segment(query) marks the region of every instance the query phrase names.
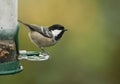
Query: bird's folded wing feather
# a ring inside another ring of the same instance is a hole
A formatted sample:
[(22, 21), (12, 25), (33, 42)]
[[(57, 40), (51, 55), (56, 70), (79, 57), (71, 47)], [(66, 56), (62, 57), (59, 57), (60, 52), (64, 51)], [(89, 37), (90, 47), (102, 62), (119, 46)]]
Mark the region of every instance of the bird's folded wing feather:
[(31, 30), (39, 32), (41, 34), (46, 37), (51, 38), (53, 37), (52, 33), (49, 31), (48, 27), (36, 25), (34, 24), (30, 24), (28, 25), (27, 25)]

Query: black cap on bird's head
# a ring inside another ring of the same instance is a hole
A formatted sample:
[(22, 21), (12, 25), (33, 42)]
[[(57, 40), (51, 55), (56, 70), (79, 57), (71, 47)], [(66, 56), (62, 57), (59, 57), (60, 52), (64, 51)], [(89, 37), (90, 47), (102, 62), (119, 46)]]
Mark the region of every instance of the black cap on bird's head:
[(55, 24), (49, 27), (50, 32), (52, 30), (60, 30), (67, 31), (67, 29), (65, 29), (65, 27), (59, 24)]
[(54, 37), (55, 35), (55, 40), (59, 40), (61, 38), (65, 31), (67, 31), (67, 29), (65, 29), (65, 27), (59, 24), (55, 24), (49, 27), (49, 31), (51, 31), (53, 35)]

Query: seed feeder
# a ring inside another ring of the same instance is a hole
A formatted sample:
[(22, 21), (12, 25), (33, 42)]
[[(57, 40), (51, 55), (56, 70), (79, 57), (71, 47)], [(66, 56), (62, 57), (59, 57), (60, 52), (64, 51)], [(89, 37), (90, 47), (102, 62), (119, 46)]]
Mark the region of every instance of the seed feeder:
[(18, 47), (18, 36), (19, 28), (17, 20), (18, 19), (17, 12), (18, 5), (17, 4), (18, 0), (0, 0), (0, 75), (14, 74), (23, 70), (23, 68), (20, 64), (19, 60), (26, 59), (26, 60), (37, 61), (43, 61), (48, 59), (50, 57), (48, 56), (42, 56), (40, 52), (33, 51), (19, 50)]

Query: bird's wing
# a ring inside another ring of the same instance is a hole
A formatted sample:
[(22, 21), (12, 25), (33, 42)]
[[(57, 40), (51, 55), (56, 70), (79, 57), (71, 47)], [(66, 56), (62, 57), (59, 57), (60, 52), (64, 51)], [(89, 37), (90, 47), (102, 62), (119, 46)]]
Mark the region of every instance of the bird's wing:
[(46, 37), (51, 38), (53, 37), (52, 33), (49, 31), (48, 27), (36, 25), (34, 24), (25, 25), (31, 29), (31, 30), (39, 32), (41, 34)]
[(46, 37), (51, 38), (53, 37), (52, 33), (49, 31), (48, 27), (36, 25), (34, 24), (29, 24), (22, 21), (18, 19), (18, 23), (19, 22), (25, 25), (26, 26), (31, 30), (39, 32), (41, 34)]

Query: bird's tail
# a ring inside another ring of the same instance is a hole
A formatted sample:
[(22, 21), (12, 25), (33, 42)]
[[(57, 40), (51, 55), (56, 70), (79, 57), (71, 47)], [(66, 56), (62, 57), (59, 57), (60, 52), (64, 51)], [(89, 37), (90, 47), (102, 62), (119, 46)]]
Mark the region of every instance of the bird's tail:
[(19, 22), (25, 25), (26, 26), (30, 25), (18, 19), (18, 23)]

